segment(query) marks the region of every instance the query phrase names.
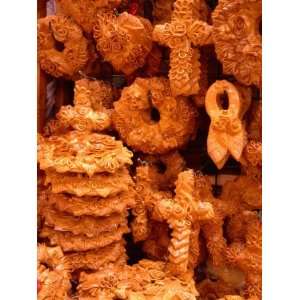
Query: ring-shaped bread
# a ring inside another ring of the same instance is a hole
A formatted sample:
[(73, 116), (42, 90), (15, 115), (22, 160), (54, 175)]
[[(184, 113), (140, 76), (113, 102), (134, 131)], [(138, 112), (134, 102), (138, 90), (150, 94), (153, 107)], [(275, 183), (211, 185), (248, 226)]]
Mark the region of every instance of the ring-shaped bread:
[(89, 59), (89, 51), (88, 40), (83, 35), (81, 28), (69, 18), (64, 16), (48, 16), (38, 20), (38, 55), (41, 68), (46, 72), (55, 77), (71, 77), (75, 75), (85, 66)]
[(125, 143), (137, 151), (141, 151), (148, 154), (164, 154), (168, 152), (182, 147), (194, 136), (197, 128), (197, 110), (189, 99), (184, 97), (176, 97), (171, 96), (169, 81), (164, 78), (153, 77), (145, 79), (137, 78), (131, 86), (124, 88), (120, 99), (114, 103), (115, 110), (112, 115), (114, 126)]
[(262, 50), (261, 24), (262, 8), (262, 0), (220, 0), (212, 15), (213, 23), (213, 37), (217, 56), (223, 65), (223, 72), (226, 74), (231, 74), (235, 76), (237, 80), (246, 85), (252, 85), (261, 86)]

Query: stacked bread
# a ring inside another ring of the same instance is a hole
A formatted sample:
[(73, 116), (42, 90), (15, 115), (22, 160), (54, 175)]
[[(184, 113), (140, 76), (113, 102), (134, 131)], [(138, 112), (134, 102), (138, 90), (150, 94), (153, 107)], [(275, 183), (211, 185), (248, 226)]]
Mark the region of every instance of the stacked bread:
[(38, 143), (38, 160), (40, 168), (45, 171), (45, 179), (44, 184), (48, 186), (47, 197), (41, 197), (42, 201), (39, 206), (43, 222), (39, 235), (52, 245), (57, 245), (62, 248), (72, 271), (77, 270), (97, 270), (102, 266), (111, 263), (121, 264), (126, 262), (125, 246), (123, 235), (128, 232), (127, 219), (128, 209), (134, 205), (135, 199), (132, 180), (127, 167), (131, 164), (132, 153), (119, 141), (110, 135), (95, 132), (95, 128), (105, 128), (98, 125), (104, 120), (109, 125), (110, 111), (99, 106), (97, 111), (88, 98), (92, 99), (89, 83), (84, 79), (76, 83), (75, 94), (75, 106), (62, 107), (58, 115), (59, 125), (52, 127), (60, 130), (55, 131), (49, 136), (39, 136)]

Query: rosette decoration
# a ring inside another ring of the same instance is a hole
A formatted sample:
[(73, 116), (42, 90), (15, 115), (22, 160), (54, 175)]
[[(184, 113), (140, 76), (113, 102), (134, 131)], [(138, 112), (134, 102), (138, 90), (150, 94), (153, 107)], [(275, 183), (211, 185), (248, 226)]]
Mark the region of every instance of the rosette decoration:
[[(208, 257), (207, 262), (206, 271), (208, 278), (199, 284), (198, 288), (201, 298), (205, 299), (209, 299), (209, 295), (215, 295), (216, 299), (231, 294), (235, 295), (239, 294), (245, 296), (250, 299), (261, 299), (261, 220), (257, 212), (262, 207), (260, 174), (258, 170), (261, 166), (261, 148), (258, 144), (251, 141), (245, 148), (243, 155), (245, 162), (243, 168), (246, 172), (234, 179), (225, 183), (222, 188), (222, 192), (218, 199), (214, 198), (211, 191), (211, 185), (203, 176), (203, 190), (207, 190), (205, 198), (207, 202), (211, 203), (215, 214), (214, 218), (202, 222), (201, 230), (205, 240)], [(214, 278), (213, 282), (209, 278)]]
[(97, 272), (93, 274), (81, 273), (78, 291), (79, 300), (88, 299), (107, 299), (150, 300), (159, 299), (170, 300), (174, 299), (189, 300), (196, 300), (196, 296), (198, 295), (192, 275), (192, 273), (186, 273), (186, 277), (182, 279), (177, 278), (168, 273), (166, 263), (158, 261), (142, 260), (139, 263), (131, 266), (110, 266), (102, 268)]
[(200, 9), (204, 2), (203, 0), (175, 0), (174, 7), (170, 23), (155, 25), (153, 33), (153, 40), (170, 48), (171, 49), (170, 58), (170, 66), (169, 77), (172, 94), (175, 96), (182, 95), (188, 96), (196, 94), (200, 91), (199, 81), (201, 80), (200, 61), (199, 63), (200, 55), (199, 49), (194, 47), (207, 45), (213, 43), (212, 36), (212, 26), (208, 25), (205, 20), (201, 20)]
[(167, 78), (157, 77), (151, 78), (137, 78), (132, 85), (123, 89), (120, 99), (114, 103), (114, 111), (112, 117), (114, 126), (126, 144), (130, 146), (134, 149), (149, 154), (164, 154), (172, 150), (175, 150), (184, 146), (194, 137), (197, 129), (197, 108), (185, 97), (175, 97), (171, 95), (170, 84)]
[(151, 23), (147, 20), (141, 17), (137, 17), (124, 12), (117, 16), (115, 14), (107, 12), (102, 12), (98, 14), (97, 23), (94, 28), (94, 35), (97, 45), (97, 49), (104, 58), (111, 63), (116, 71), (120, 71), (128, 75), (129, 75), (145, 64), (147, 55), (150, 53), (152, 46), (152, 38), (151, 40), (152, 27)]
[(74, 106), (70, 105), (62, 106), (58, 114), (56, 115), (57, 119), (53, 119), (49, 121), (45, 128), (45, 135), (49, 136), (53, 134), (57, 135), (60, 134), (64, 134), (73, 129), (83, 132), (101, 132), (105, 130), (109, 130), (111, 126), (111, 111), (113, 103), (112, 86), (103, 81), (97, 80), (80, 79), (80, 80), (75, 81), (74, 100)]
[[(199, 245), (200, 221), (211, 219), (214, 217), (214, 212), (211, 204), (204, 201), (204, 197), (199, 192), (198, 179), (192, 170), (180, 172), (182, 165), (178, 165), (178, 177), (176, 183), (175, 198), (170, 192), (159, 190), (159, 183), (153, 184), (153, 180), (151, 180), (151, 171), (148, 166), (141, 166), (138, 171), (137, 186), (141, 189), (137, 196), (137, 205), (133, 212), (136, 217), (132, 225), (134, 238), (137, 241), (146, 240), (143, 247), (150, 256), (160, 259), (165, 258), (168, 262), (168, 268), (171, 273), (181, 277), (189, 270), (193, 270), (199, 261), (200, 250)], [(164, 227), (164, 220), (172, 231), (170, 239), (168, 236), (168, 228)], [(151, 231), (151, 227), (162, 234), (156, 237)], [(171, 179), (168, 184), (172, 183)], [(158, 253), (162, 256), (159, 258)], [(155, 228), (156, 225), (160, 228)]]
[(38, 57), (41, 68), (46, 72), (55, 77), (64, 77), (71, 78), (84, 68), (88, 61), (90, 53), (88, 46), (88, 40), (83, 35), (81, 28), (70, 18), (63, 16), (48, 16), (38, 20)]
[(183, 171), (185, 167), (185, 162), (182, 156), (176, 151), (165, 155), (149, 156), (143, 157), (142, 164), (137, 167), (135, 179), (136, 179), (136, 183), (135, 187), (137, 192), (136, 205), (133, 210), (134, 219), (131, 224), (132, 233), (134, 241), (142, 243), (143, 252), (146, 253), (148, 258), (163, 260), (167, 260), (168, 254), (168, 246), (170, 241), (168, 224), (153, 214), (155, 205), (164, 198), (172, 198), (172, 194), (171, 192), (175, 187), (175, 183), (179, 173)]
[(38, 291), (37, 299), (40, 300), (54, 299), (63, 300), (69, 300), (71, 293), (71, 278), (70, 267), (60, 247), (47, 247), (43, 244), (38, 244), (37, 259), (37, 269)]
[(203, 201), (196, 201), (198, 200), (195, 193), (196, 189), (196, 177), (192, 169), (179, 173), (176, 185), (176, 196), (172, 199), (162, 199), (157, 205), (156, 212), (161, 218), (166, 220), (172, 230), (170, 244), (168, 248), (169, 254), (168, 263), (172, 273), (181, 276), (187, 271), (189, 266), (190, 246), (194, 230), (198, 233), (195, 236), (197, 240), (199, 233), (199, 221), (208, 220), (214, 218), (214, 211), (212, 206), (210, 203)]
[(91, 34), (97, 19), (97, 13), (104, 10), (111, 10), (118, 7), (123, 0), (79, 0), (75, 1), (71, 0), (55, 0), (59, 8), (59, 12), (71, 17), (75, 20), (75, 22), (81, 26), (85, 32)]
[(234, 75), (238, 81), (246, 85), (255, 85), (261, 88), (262, 48), (262, 34), (261, 30), (262, 0), (220, 0), (212, 15), (213, 23), (213, 38), (218, 59), (222, 62), (224, 73)]
[(50, 245), (61, 247), (71, 272), (78, 270), (94, 271), (107, 264), (114, 263), (118, 265), (125, 264), (127, 259), (123, 235), (129, 232), (127, 221), (127, 212), (135, 203), (135, 193), (132, 180), (127, 167), (132, 164), (131, 158), (132, 154), (122, 143), (111, 136), (98, 132), (107, 128), (110, 123), (111, 96), (107, 85), (102, 82), (84, 80), (76, 81), (74, 106), (63, 106), (57, 115), (57, 121), (64, 130), (63, 132), (56, 132), (47, 137), (39, 134), (38, 143), (38, 160), (40, 168), (45, 171), (45, 178), (44, 183), (48, 189), (39, 200), (39, 211), (41, 218), (42, 227), (39, 233), (39, 237), (48, 241)]
[[(230, 82), (224, 80), (222, 81), (217, 81), (208, 89), (205, 100), (205, 108), (211, 120), (207, 141), (207, 150), (209, 155), (219, 170), (223, 167), (228, 159), (230, 154), (239, 162), (241, 159), (243, 150), (247, 142), (247, 134), (245, 128), (245, 122), (243, 121), (243, 117), (250, 104), (251, 98), (242, 96), (238, 89)], [(221, 104), (221, 95), (225, 93), (228, 98), (228, 107), (223, 107), (226, 103)]]

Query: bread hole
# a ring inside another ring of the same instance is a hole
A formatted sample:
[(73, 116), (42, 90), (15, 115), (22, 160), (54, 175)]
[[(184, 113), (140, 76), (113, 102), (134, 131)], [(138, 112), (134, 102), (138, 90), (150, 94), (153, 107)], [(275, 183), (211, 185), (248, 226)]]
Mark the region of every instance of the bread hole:
[(150, 112), (151, 118), (151, 120), (155, 122), (159, 122), (160, 120), (160, 112), (154, 107), (152, 107)]
[(224, 93), (218, 95), (217, 99), (217, 103), (220, 108), (224, 110), (228, 110), (229, 106), (229, 100), (228, 95), (226, 91), (222, 92)]
[(155, 163), (157, 170), (159, 174), (164, 174), (166, 172), (167, 168), (167, 166), (161, 161), (159, 161)]
[(60, 42), (56, 40), (55, 39), (54, 48), (59, 52), (63, 52), (63, 51), (65, 48), (64, 43)]

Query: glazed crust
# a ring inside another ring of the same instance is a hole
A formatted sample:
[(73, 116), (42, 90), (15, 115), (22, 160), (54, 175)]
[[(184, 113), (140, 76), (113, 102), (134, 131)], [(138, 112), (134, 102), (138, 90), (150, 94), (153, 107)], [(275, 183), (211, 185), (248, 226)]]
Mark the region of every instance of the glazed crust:
[(73, 129), (80, 131), (102, 131), (111, 127), (111, 112), (113, 100), (113, 93), (111, 85), (102, 81), (98, 80), (80, 79), (75, 82), (74, 97), (74, 106), (62, 106), (56, 116), (58, 119), (51, 119), (46, 125), (44, 129), (44, 136), (59, 135), (63, 135)]
[(180, 173), (176, 183), (176, 196), (172, 199), (163, 199), (158, 203), (156, 208), (158, 215), (161, 215), (167, 222), (172, 230), (170, 243), (168, 247), (169, 255), (169, 265), (171, 272), (180, 276), (187, 271), (189, 264), (197, 264), (199, 254), (197, 250), (199, 241), (199, 221), (211, 219), (214, 217), (214, 211), (212, 206), (210, 203), (203, 201), (198, 201), (199, 197), (196, 197), (196, 176), (192, 170), (188, 170)]
[[(249, 107), (251, 100), (250, 95), (243, 89), (237, 87), (231, 83), (225, 80), (217, 81), (208, 89), (205, 99), (205, 108), (211, 120), (207, 141), (207, 151), (209, 155), (219, 169), (224, 168), (223, 167), (231, 154), (237, 161), (241, 160), (243, 150), (247, 142), (247, 135), (245, 127), (245, 123), (243, 120), (243, 116)], [(227, 93), (229, 105), (228, 109), (224, 109), (219, 102), (219, 98), (222, 93)]]
[(121, 241), (123, 234), (130, 232), (127, 226), (122, 226), (115, 230), (101, 233), (101, 235), (97, 236), (90, 237), (90, 238), (84, 235), (74, 235), (69, 232), (64, 232), (56, 231), (50, 227), (44, 226), (40, 233), (40, 237), (44, 238), (48, 238), (52, 246), (53, 245), (59, 245), (65, 252), (76, 251), (86, 251), (104, 247), (114, 242)]
[(40, 300), (54, 299), (61, 300), (70, 300), (71, 284), (70, 267), (60, 247), (47, 247), (42, 244), (38, 244), (37, 259), (38, 257), (37, 275), (39, 288), (38, 293), (37, 299)]
[(49, 202), (59, 211), (64, 212), (70, 214), (74, 216), (79, 216), (88, 215), (96, 217), (104, 217), (109, 216), (113, 214), (118, 214), (122, 213), (131, 208), (135, 206), (135, 193), (132, 187), (129, 187), (129, 191), (120, 193), (114, 196), (109, 197), (105, 198), (97, 197), (90, 197), (88, 196), (80, 197), (64, 194), (56, 194), (50, 193), (49, 198)]
[(77, 24), (78, 24), (82, 27), (84, 31), (88, 33), (92, 33), (92, 31), (97, 19), (97, 12), (104, 10), (111, 10), (114, 8), (118, 7), (122, 0), (79, 0), (75, 1), (69, 0), (56, 0), (57, 4), (59, 7), (60, 12), (73, 18)]
[[(38, 20), (38, 55), (41, 68), (46, 72), (55, 77), (72, 77), (85, 66), (89, 59), (88, 41), (83, 35), (80, 27), (69, 18), (64, 16), (48, 16)], [(64, 44), (64, 48), (62, 52), (56, 50), (55, 45), (56, 41)]]
[[(195, 133), (197, 126), (197, 113), (196, 109), (190, 101), (183, 97), (175, 98), (171, 96), (169, 82), (163, 78), (155, 78), (147, 79), (137, 78), (131, 86), (123, 89), (121, 97), (118, 101), (114, 103), (115, 110), (113, 114), (113, 122), (114, 126), (119, 133), (126, 144), (138, 151), (150, 154), (163, 154), (183, 146), (192, 138)], [(160, 113), (159, 121), (154, 121), (151, 117), (151, 112), (154, 108)]]
[(79, 131), (94, 131), (99, 132), (105, 130), (111, 126), (111, 122), (110, 113), (103, 111), (94, 111), (91, 107), (83, 106), (74, 106), (68, 105), (62, 107), (56, 117), (63, 127), (68, 128), (72, 128)]
[(106, 135), (94, 133), (89, 134), (85, 132), (72, 131), (63, 135), (55, 136), (51, 136), (48, 138), (39, 135), (38, 140), (38, 160), (41, 170), (53, 169), (59, 173), (72, 172), (81, 173), (85, 173), (91, 176), (95, 173), (100, 172), (107, 172), (112, 173), (124, 166), (132, 163), (131, 158), (133, 155), (131, 151), (124, 147), (121, 141), (116, 141), (114, 137)]
[(109, 266), (100, 270), (99, 272), (91, 274), (81, 273), (80, 278), (80, 283), (78, 287), (79, 300), (106, 299), (113, 299), (117, 298), (135, 300), (158, 300), (162, 299), (166, 300), (177, 299), (196, 300), (197, 292), (195, 288), (194, 281), (191, 274), (186, 274), (185, 280), (178, 279), (165, 271), (166, 265), (162, 262), (155, 262), (147, 260), (141, 260), (138, 264), (131, 266), (126, 265), (121, 267), (115, 266)]
[(97, 44), (97, 49), (105, 59), (111, 63), (116, 71), (121, 71), (127, 75), (131, 74), (136, 70), (145, 64), (145, 60), (152, 47), (152, 38), (151, 40), (152, 27), (151, 23), (146, 19), (129, 14), (124, 12), (117, 16), (112, 13), (104, 12), (97, 15), (97, 23), (94, 29), (94, 38)]
[[(162, 190), (173, 189), (179, 173), (184, 170), (185, 166), (185, 162), (183, 158), (178, 151), (174, 151), (163, 155), (158, 155), (154, 156), (148, 155), (143, 158), (143, 164), (146, 164), (146, 166), (141, 166), (137, 168), (138, 181), (145, 181), (149, 183), (153, 189)], [(164, 168), (161, 171), (160, 167)], [(145, 169), (144, 171), (141, 169)]]
[(111, 109), (113, 102), (113, 93), (112, 86), (108, 83), (101, 80), (80, 79), (75, 82), (74, 97), (74, 105), (77, 106), (77, 105), (88, 106), (97, 111), (101, 111), (107, 109)]
[(42, 215), (45, 219), (45, 224), (48, 226), (53, 227), (54, 230), (64, 232), (66, 231), (71, 232), (75, 235), (86, 235), (87, 237), (91, 237), (99, 235), (103, 232), (112, 231), (116, 229), (121, 226), (125, 226), (127, 223), (127, 213), (119, 214), (114, 214), (108, 217), (101, 217), (85, 216), (75, 217), (71, 215), (67, 215), (63, 213), (57, 211), (50, 206), (43, 209)]
[(66, 193), (78, 196), (78, 197), (87, 196), (99, 196), (104, 198), (116, 195), (122, 192), (125, 192), (129, 190), (129, 186), (134, 184), (132, 180), (127, 169), (123, 168), (114, 174), (104, 173), (96, 174), (90, 178), (82, 174), (67, 173), (61, 174), (57, 173), (53, 171), (46, 171), (46, 177), (45, 184), (51, 184), (51, 191), (54, 193)]
[(249, 212), (243, 212), (244, 217), (247, 221), (245, 239), (245, 241), (234, 242), (228, 247), (226, 255), (228, 260), (231, 265), (239, 267), (245, 274), (246, 278), (245, 290), (244, 292), (247, 297), (255, 296), (261, 299), (262, 289), (262, 226), (261, 222), (255, 213)]
[[(153, 221), (154, 208), (161, 199), (166, 198), (171, 198), (172, 194), (168, 189), (174, 189), (176, 180), (179, 173), (184, 170), (185, 162), (180, 154), (176, 151), (163, 155), (152, 156), (148, 155), (143, 158), (141, 165), (136, 168), (136, 183), (135, 188), (137, 192), (136, 195), (136, 204), (132, 211), (135, 218), (131, 224), (133, 237), (135, 242), (140, 241), (145, 241), (144, 251), (152, 257), (159, 255), (164, 252), (165, 255), (158, 256), (157, 259), (162, 259), (162, 257), (167, 255), (167, 248), (165, 241), (169, 241), (168, 233), (164, 229), (160, 231), (165, 224)], [(160, 167), (161, 163), (165, 168), (164, 172), (161, 172)]]
[(111, 263), (117, 264), (118, 261), (121, 262), (125, 260), (126, 262), (126, 257), (124, 243), (122, 240), (121, 242), (117, 242), (104, 247), (93, 250), (83, 252), (67, 253), (66, 258), (71, 271), (78, 270), (90, 270), (94, 271), (98, 270), (105, 265)]
[(202, 20), (199, 19), (204, 17), (200, 15), (200, 7), (204, 5), (204, 1), (200, 0), (195, 1), (193, 0), (176, 0), (174, 4), (174, 9), (172, 14), (170, 23), (156, 25), (153, 31), (153, 40), (170, 48), (170, 67), (169, 76), (172, 93), (174, 96), (183, 95), (187, 96), (197, 94), (199, 91), (199, 81), (201, 75), (199, 57), (200, 59), (200, 53), (198, 49), (191, 46), (200, 46), (207, 45), (212, 43), (212, 27)]
[(261, 70), (262, 56), (261, 33), (259, 33), (259, 22), (261, 21), (262, 9), (262, 5), (261, 0), (220, 0), (212, 15), (213, 23), (213, 38), (218, 59), (222, 62), (224, 73), (234, 75), (238, 81), (246, 85), (252, 85), (261, 86)]
[[(215, 199), (210, 192), (206, 201), (210, 202), (214, 207), (215, 217), (207, 222), (204, 222), (202, 226), (202, 231), (204, 235), (210, 259), (214, 266), (222, 266), (226, 265), (226, 258), (224, 254), (227, 248), (227, 242), (224, 236), (223, 226), (226, 219), (231, 218), (239, 214), (245, 210), (256, 210), (261, 208), (261, 186), (255, 182), (250, 184), (250, 191), (248, 188), (250, 179), (245, 179), (246, 176), (241, 176), (236, 179), (225, 183), (222, 194), (220, 199)], [(207, 181), (207, 186), (211, 186), (210, 185)]]

